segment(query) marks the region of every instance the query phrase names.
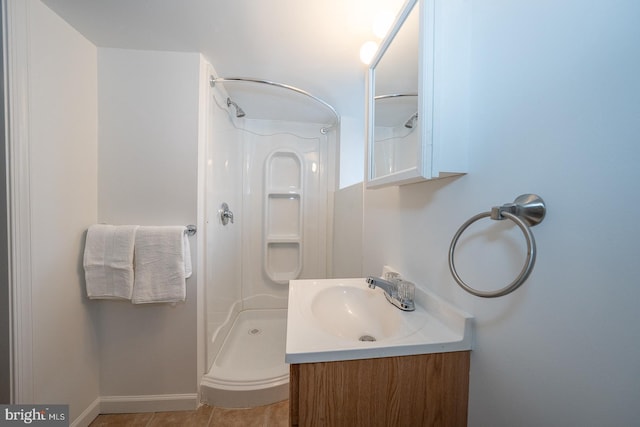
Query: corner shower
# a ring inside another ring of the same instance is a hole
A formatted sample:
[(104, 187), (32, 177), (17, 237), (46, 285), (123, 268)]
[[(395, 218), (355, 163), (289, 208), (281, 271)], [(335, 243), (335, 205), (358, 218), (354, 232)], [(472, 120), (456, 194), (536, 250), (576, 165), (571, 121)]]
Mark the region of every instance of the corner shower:
[(335, 186), (335, 162), (339, 131), (339, 116), (329, 104), (301, 89), (280, 83), (249, 78), (221, 78), (211, 75), (208, 101), (206, 157), (205, 211), (204, 250), (205, 269), (206, 372), (201, 381), (201, 401), (212, 405), (226, 407), (248, 407), (269, 404), (288, 398), (289, 368), (284, 362), (288, 288), (288, 281), (297, 278), (323, 278), (328, 276), (332, 223), (332, 193)]

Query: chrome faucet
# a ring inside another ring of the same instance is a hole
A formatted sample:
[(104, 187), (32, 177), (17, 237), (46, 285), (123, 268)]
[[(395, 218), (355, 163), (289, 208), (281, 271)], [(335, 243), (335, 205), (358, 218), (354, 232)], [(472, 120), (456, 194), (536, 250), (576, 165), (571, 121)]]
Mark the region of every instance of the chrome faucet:
[(366, 278), (369, 288), (375, 289), (377, 287), (382, 289), (387, 300), (396, 307), (404, 311), (411, 311), (415, 310), (414, 300), (407, 296), (407, 286), (414, 286), (409, 282), (403, 281), (402, 279), (398, 279), (394, 282), (388, 281), (384, 279), (371, 276)]

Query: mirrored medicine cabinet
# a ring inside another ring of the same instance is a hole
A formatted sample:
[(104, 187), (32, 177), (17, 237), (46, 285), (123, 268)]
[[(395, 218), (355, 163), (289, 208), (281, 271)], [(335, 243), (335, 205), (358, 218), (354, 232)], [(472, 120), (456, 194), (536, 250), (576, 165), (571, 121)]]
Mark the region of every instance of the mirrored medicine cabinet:
[[(434, 66), (436, 53), (445, 47), (435, 45), (436, 19), (442, 18), (454, 23), (461, 16), (458, 8), (452, 18), (446, 10), (435, 16), (434, 0), (408, 0), (398, 15), (389, 33), (382, 43), (368, 70), (367, 83), (367, 161), (366, 184), (368, 188), (407, 184), (466, 172), (466, 148), (465, 119), (460, 112), (464, 107), (463, 103), (446, 101), (443, 96), (458, 95), (467, 87), (464, 83), (460, 85), (461, 70), (455, 68), (467, 65), (456, 59), (465, 57), (468, 52), (460, 52), (458, 48), (465, 46), (464, 39), (458, 36), (449, 27), (446, 40), (453, 40), (450, 51), (438, 58), (442, 60), (437, 70)], [(453, 80), (443, 79), (436, 81), (436, 72), (449, 74), (454, 69)], [(457, 126), (462, 126), (462, 130), (449, 126), (448, 121)], [(443, 166), (450, 167), (451, 172), (444, 172)], [(462, 35), (466, 33), (465, 29), (456, 28)], [(451, 85), (457, 85), (454, 92), (450, 91)]]

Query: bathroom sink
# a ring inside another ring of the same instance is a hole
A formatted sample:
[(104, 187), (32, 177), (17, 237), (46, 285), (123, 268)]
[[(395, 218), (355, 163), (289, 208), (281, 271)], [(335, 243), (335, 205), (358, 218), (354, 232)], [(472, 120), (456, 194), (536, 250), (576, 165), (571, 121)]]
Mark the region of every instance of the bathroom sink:
[(370, 288), (339, 283), (337, 285), (324, 288), (316, 293), (311, 302), (311, 313), (320, 328), (329, 333), (348, 340), (365, 341), (374, 341), (403, 336), (411, 333), (418, 329), (427, 320), (423, 310), (411, 313), (404, 313), (389, 303), (380, 292)]
[(359, 359), (467, 350), (471, 349), (471, 316), (442, 300), (435, 295), (417, 288), (415, 299), (416, 307), (414, 311), (403, 311), (388, 303), (381, 288), (370, 289), (364, 278), (347, 279), (291, 280), (289, 286), (286, 352), (286, 363), (303, 363)]

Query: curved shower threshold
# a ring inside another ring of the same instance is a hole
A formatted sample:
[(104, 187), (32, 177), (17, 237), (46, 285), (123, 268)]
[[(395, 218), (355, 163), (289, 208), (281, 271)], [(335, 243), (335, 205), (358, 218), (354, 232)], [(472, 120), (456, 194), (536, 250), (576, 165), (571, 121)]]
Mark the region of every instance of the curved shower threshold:
[(225, 338), (223, 345), (210, 370), (201, 380), (201, 402), (214, 406), (232, 408), (261, 406), (287, 399), (289, 386), (289, 366), (284, 362), (287, 309), (254, 309), (239, 312), (229, 333)]

